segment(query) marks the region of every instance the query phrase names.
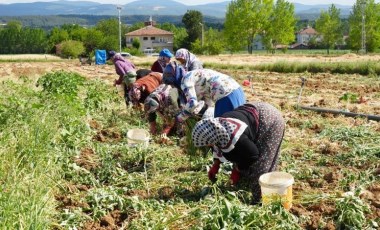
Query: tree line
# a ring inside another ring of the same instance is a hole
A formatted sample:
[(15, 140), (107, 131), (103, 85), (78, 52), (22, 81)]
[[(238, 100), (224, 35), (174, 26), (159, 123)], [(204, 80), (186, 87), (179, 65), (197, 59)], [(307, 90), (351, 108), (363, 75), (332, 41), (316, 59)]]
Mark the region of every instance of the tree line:
[[(224, 52), (236, 53), (245, 50), (252, 54), (254, 42), (259, 38), (268, 52), (275, 52), (280, 45), (285, 52), (287, 46), (295, 42), (295, 33), (306, 24), (314, 26), (319, 34), (320, 40), (316, 45), (314, 40), (310, 40), (310, 46), (325, 48), (327, 52), (343, 45), (354, 51), (360, 51), (364, 46), (367, 52), (374, 52), (380, 48), (380, 4), (372, 0), (357, 0), (348, 19), (343, 20), (340, 15), (340, 11), (333, 3), (327, 11), (322, 11), (317, 19), (313, 22), (300, 20), (295, 16), (293, 4), (285, 0), (234, 0), (228, 5), (224, 24), (220, 25), (211, 23), (205, 23), (205, 18), (200, 11), (190, 10), (183, 14), (180, 25), (167, 22), (157, 25), (157, 27), (174, 33), (174, 49), (185, 47), (196, 53), (209, 54), (218, 54)], [(112, 16), (98, 21), (95, 26), (85, 27), (75, 23), (67, 24), (47, 30), (39, 28), (23, 27), (21, 22), (16, 20), (8, 22), (5, 27), (0, 28), (0, 54), (28, 53), (54, 53), (59, 52), (63, 57), (83, 55), (92, 55), (95, 49), (117, 50), (119, 45), (119, 21)], [(144, 22), (140, 21), (130, 25), (122, 24), (121, 28), (122, 34), (144, 27)], [(139, 54), (139, 41), (133, 41), (133, 48), (126, 48), (125, 39), (122, 39), (122, 46), (124, 50), (133, 54)]]

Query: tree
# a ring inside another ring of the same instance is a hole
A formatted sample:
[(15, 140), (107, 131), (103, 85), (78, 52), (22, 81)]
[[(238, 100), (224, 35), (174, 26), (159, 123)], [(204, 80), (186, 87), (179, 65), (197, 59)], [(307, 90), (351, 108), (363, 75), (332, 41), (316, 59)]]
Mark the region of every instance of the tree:
[(85, 51), (85, 49), (82, 42), (78, 41), (69, 40), (61, 43), (61, 53), (62, 57), (68, 58), (77, 57)]
[(327, 50), (328, 55), (330, 50), (330, 49), (335, 48), (334, 47), (343, 37), (342, 30), (342, 26), (340, 18), (340, 9), (337, 9), (333, 3), (329, 8), (328, 11), (322, 11), (319, 17), (316, 21), (316, 29), (321, 36), (322, 34), (322, 42), (326, 48)]
[(22, 27), (21, 22), (17, 21), (9, 21), (4, 29), (1, 34), (1, 47), (0, 52), (6, 54), (18, 53), (18, 52), (20, 48), (20, 42), (19, 44), (21, 29)]
[(284, 0), (278, 0), (275, 5), (269, 19), (267, 24), (265, 25), (265, 29), (262, 34), (266, 48), (269, 49), (275, 50), (277, 45), (288, 45), (294, 41), (295, 26), (297, 21), (295, 17), (294, 9), (294, 5)]
[(69, 40), (69, 36), (68, 32), (59, 28), (53, 28), (49, 35), (48, 34), (49, 39), (48, 44), (48, 48), (49, 52), (54, 52), (55, 50), (56, 45), (57, 45), (64, 41)]
[(223, 34), (220, 32), (211, 28), (209, 28), (205, 33), (205, 40), (203, 46), (202, 45), (201, 40), (197, 39), (196, 41), (191, 44), (191, 48), (194, 53), (199, 54), (204, 54), (215, 55), (219, 54), (223, 51), (225, 43), (223, 38)]
[(226, 39), (228, 43), (229, 48), (232, 52), (236, 51), (240, 49), (242, 45), (247, 47), (249, 53), (252, 53), (253, 47), (253, 43), (254, 39), (258, 34), (262, 34), (264, 32), (265, 26), (268, 21), (270, 16), (273, 9), (273, 0), (233, 0), (228, 6), (227, 8), (225, 25)]
[(206, 54), (215, 55), (220, 54), (223, 50), (225, 46), (225, 41), (222, 33), (218, 31), (211, 28), (210, 27), (206, 33), (205, 31), (205, 36), (204, 52), (208, 53)]
[(191, 43), (191, 49), (193, 53), (198, 54), (203, 54), (204, 52), (201, 42), (198, 38), (197, 40)]
[(190, 48), (190, 44), (201, 38), (202, 30), (201, 22), (202, 24), (203, 22), (203, 16), (201, 12), (194, 10), (188, 10), (184, 15), (182, 19), (182, 23), (184, 23), (187, 33), (187, 38), (185, 41), (184, 48)]
[(87, 29), (77, 24), (65, 24), (63, 25), (62, 25), (61, 29), (66, 30), (69, 35), (69, 39), (72, 40), (80, 41), (84, 41), (85, 38), (87, 33)]
[(228, 43), (227, 47), (228, 49), (231, 53), (235, 52), (239, 50), (245, 45), (245, 41), (241, 41), (242, 36), (246, 36), (244, 33), (244, 28), (241, 28), (242, 24), (243, 26), (243, 21), (242, 17), (239, 17), (240, 11), (241, 11), (241, 7), (239, 7), (239, 2), (235, 1), (232, 1), (227, 7), (226, 17), (225, 24), (225, 31), (224, 29), (225, 37)]
[[(101, 31), (109, 42), (107, 43), (114, 43), (114, 41), (117, 41), (117, 45), (112, 49), (117, 50), (118, 50), (119, 45), (119, 23), (118, 19), (108, 19), (106, 20), (101, 20), (95, 27), (96, 30)], [(126, 26), (122, 24), (121, 27), (121, 31), (122, 37), (121, 39), (122, 47), (126, 46), (125, 39), (123, 39), (123, 35), (126, 34), (127, 30)], [(111, 47), (113, 46), (112, 44)]]
[(140, 41), (138, 38), (134, 38), (132, 42), (132, 47), (136, 49), (137, 50), (139, 50), (140, 46), (141, 46)]
[(22, 30), (19, 37), (24, 39), (20, 41), (21, 45), (21, 50), (17, 53), (33, 53), (31, 54), (43, 53), (47, 51), (46, 49), (47, 45), (47, 36), (44, 30), (36, 28), (27, 28)]
[[(111, 41), (107, 40), (106, 39), (104, 35), (101, 31), (97, 30), (94, 28), (90, 29), (89, 28), (85, 37), (84, 43), (86, 55), (92, 52), (96, 49), (104, 49), (108, 48), (104, 46), (114, 47), (112, 48), (115, 49), (118, 47), (118, 40)], [(114, 38), (117, 39), (117, 38), (118, 37)]]
[(22, 28), (21, 22), (15, 21), (10, 21), (5, 28), (0, 31), (0, 53), (8, 54), (23, 53), (44, 53), (46, 46), (46, 34), (44, 30), (36, 28)]
[(349, 17), (350, 32), (349, 33), (349, 41), (351, 49), (358, 51), (362, 48), (362, 15), (364, 11), (365, 26), (364, 24), (365, 32), (365, 38), (366, 43), (365, 45), (368, 52), (372, 52), (380, 46), (380, 4), (373, 1), (375, 0), (357, 0)]
[(380, 48), (380, 3), (375, 3), (374, 0), (371, 0), (367, 1), (367, 6), (365, 10), (365, 17), (366, 43), (366, 48), (368, 52), (373, 52), (377, 49)]
[(102, 20), (97, 23), (95, 27), (96, 30), (100, 31), (105, 35), (111, 35), (118, 36), (119, 32), (119, 24), (118, 19), (105, 19), (107, 20)]
[[(112, 50), (119, 51), (119, 38), (114, 36), (106, 36), (102, 39), (103, 41), (103, 42), (101, 46), (95, 48), (99, 49)], [(122, 39), (122, 45), (124, 40), (126, 39)]]

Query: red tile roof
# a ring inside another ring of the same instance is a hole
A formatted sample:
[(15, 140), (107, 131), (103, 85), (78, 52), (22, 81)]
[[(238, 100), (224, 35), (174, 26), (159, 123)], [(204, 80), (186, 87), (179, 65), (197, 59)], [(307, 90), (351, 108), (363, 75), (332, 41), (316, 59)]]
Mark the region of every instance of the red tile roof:
[(318, 34), (318, 33), (314, 28), (308, 27), (306, 28), (305, 28), (301, 30), (300, 30), (299, 34)]
[(125, 35), (130, 36), (143, 36), (160, 35), (175, 35), (171, 32), (167, 31), (157, 28), (153, 26), (147, 26), (140, 29), (130, 32)]

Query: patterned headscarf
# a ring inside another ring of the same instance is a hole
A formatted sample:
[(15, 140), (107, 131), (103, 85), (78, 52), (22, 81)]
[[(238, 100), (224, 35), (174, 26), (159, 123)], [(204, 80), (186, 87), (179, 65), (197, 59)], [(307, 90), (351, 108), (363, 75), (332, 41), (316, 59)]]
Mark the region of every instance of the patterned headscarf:
[(192, 138), (193, 142), (196, 147), (214, 145), (221, 149), (221, 151), (225, 152), (229, 152), (234, 148), (236, 143), (239, 139), (241, 135), (247, 127), (247, 124), (237, 119), (231, 118), (225, 118), (219, 117), (217, 118), (211, 118), (205, 119), (198, 121), (193, 129), (192, 134)]
[(194, 62), (198, 60), (196, 56), (186, 49), (182, 48), (178, 50), (177, 49), (175, 56), (176, 59), (184, 59), (185, 61), (185, 62), (184, 66), (186, 71), (188, 71), (188, 69), (191, 65)]
[(138, 104), (141, 98), (141, 85), (137, 83), (134, 83), (129, 91), (128, 96), (129, 94), (130, 101), (131, 99), (132, 104)]
[(144, 103), (144, 110), (146, 114), (152, 113), (158, 110), (160, 106), (159, 102), (158, 102), (157, 98), (153, 97), (149, 97), (151, 96), (147, 97), (147, 98)]
[(132, 70), (130, 71), (128, 71), (124, 76), (124, 83), (127, 85), (133, 84), (136, 80), (136, 72)]
[(150, 113), (155, 112), (159, 109), (165, 106), (165, 100), (167, 100), (169, 93), (172, 88), (170, 85), (162, 84), (156, 88), (145, 100), (144, 105), (144, 109), (146, 113)]

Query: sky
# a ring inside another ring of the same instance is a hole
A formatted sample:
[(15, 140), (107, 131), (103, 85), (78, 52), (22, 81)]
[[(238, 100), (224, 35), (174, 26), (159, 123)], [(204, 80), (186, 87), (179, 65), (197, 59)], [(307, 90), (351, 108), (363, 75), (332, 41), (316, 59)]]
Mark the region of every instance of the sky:
[[(348, 5), (352, 5), (357, 1), (355, 0), (288, 0), (289, 2), (296, 3), (300, 3), (308, 5), (323, 4), (330, 4), (334, 3), (335, 4)], [(214, 3), (228, 1), (230, 0), (174, 0), (181, 3), (182, 3), (186, 5), (197, 5), (209, 3)], [(123, 5), (131, 2), (135, 0), (85, 0), (83, 1), (88, 1), (97, 2), (105, 4), (118, 4)], [(38, 2), (36, 1), (42, 2), (46, 2), (55, 1), (57, 0), (0, 0), (0, 3), (6, 3), (4, 4), (15, 3), (23, 3)], [(375, 2), (380, 2), (380, 0), (375, 0)], [(68, 0), (71, 1), (76, 1), (74, 0)], [(80, 0), (78, 1), (82, 1), (84, 0)]]

